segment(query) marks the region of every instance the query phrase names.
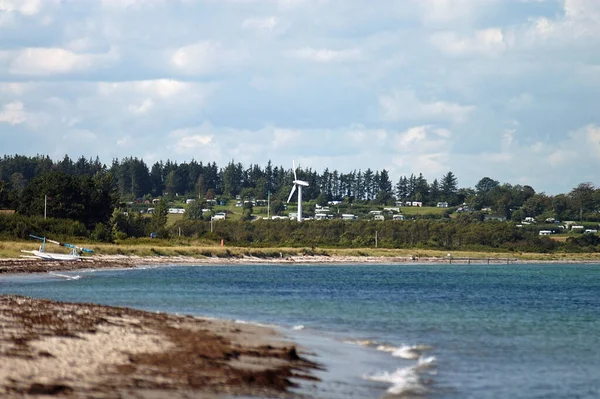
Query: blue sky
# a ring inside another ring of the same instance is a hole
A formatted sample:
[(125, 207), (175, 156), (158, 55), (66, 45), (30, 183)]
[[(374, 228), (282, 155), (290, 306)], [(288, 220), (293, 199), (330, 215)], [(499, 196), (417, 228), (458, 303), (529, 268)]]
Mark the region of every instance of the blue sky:
[(248, 164), (291, 166), (292, 158), (305, 169), (350, 171), (361, 169), (388, 170), (394, 183), (400, 176), (421, 173), (430, 181), (452, 170), (462, 187), (473, 187), (484, 175), (510, 184), (527, 184), (550, 195), (569, 191), (580, 182), (600, 182), (600, 0), (61, 0), (0, 0), (0, 136), (3, 154), (46, 154), (55, 159), (97, 156), (104, 162), (128, 156), (142, 157), (149, 165), (158, 160), (217, 162), (222, 167), (231, 160)]

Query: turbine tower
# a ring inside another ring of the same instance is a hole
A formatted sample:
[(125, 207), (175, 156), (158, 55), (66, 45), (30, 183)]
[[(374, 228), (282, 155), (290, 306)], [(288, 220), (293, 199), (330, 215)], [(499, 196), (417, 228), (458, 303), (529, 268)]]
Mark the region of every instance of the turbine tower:
[(298, 190), (298, 205), (297, 218), (298, 222), (302, 222), (302, 187), (307, 187), (309, 186), (308, 182), (297, 179), (295, 163), (293, 160), (293, 171), (294, 177), (293, 186), (287, 201), (289, 203), (296, 189)]

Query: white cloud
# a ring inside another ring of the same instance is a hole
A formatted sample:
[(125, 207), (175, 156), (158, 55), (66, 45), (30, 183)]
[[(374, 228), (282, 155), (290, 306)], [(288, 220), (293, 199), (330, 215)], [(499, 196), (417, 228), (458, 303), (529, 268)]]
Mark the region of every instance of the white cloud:
[(181, 47), (173, 51), (170, 56), (170, 61), (175, 70), (188, 75), (198, 75), (222, 72), (225, 68), (236, 67), (241, 67), (245, 57), (243, 50), (236, 51), (232, 49), (226, 48), (220, 43), (215, 41), (201, 41), (190, 45)]
[(358, 49), (333, 50), (325, 48), (321, 49), (316, 49), (309, 47), (306, 47), (288, 52), (289, 56), (302, 60), (320, 63), (339, 62), (354, 62), (362, 60), (362, 52)]
[(14, 75), (37, 75), (41, 76), (45, 75), (64, 74), (76, 72), (104, 66), (117, 60), (119, 56), (116, 52), (112, 51), (105, 54), (79, 54), (60, 48), (28, 48), (14, 53), (10, 65), (10, 73)]
[(524, 39), (530, 42), (540, 42), (544, 43), (551, 39), (561, 43), (571, 43), (575, 41), (579, 42), (582, 38), (597, 39), (600, 34), (600, 3), (596, 0), (564, 0), (564, 4), (563, 8), (564, 14), (562, 17), (551, 19), (544, 17), (531, 18), (530, 25), (524, 35)]
[(24, 15), (32, 16), (39, 13), (42, 7), (42, 0), (0, 0), (0, 13), (7, 12), (18, 12)]
[(590, 145), (594, 155), (600, 161), (600, 127), (596, 125), (590, 125), (585, 128), (585, 132), (587, 137), (587, 140)]
[(155, 103), (151, 100), (153, 99), (145, 98), (142, 103), (137, 105), (130, 105), (129, 109), (132, 113), (137, 114), (144, 114), (151, 110), (153, 108), (154, 104)]
[(480, 54), (490, 56), (495, 56), (504, 52), (507, 47), (504, 35), (501, 29), (495, 28), (488, 28), (490, 29), (480, 30), (470, 37), (459, 36), (454, 32), (442, 32), (433, 34), (430, 40), (431, 43), (441, 51), (452, 56), (458, 56), (476, 54)]
[(23, 123), (27, 120), (27, 114), (24, 107), (23, 102), (12, 102), (4, 105), (3, 109), (0, 112), (0, 123), (7, 123), (11, 125), (15, 125)]
[(207, 125), (196, 128), (188, 128), (175, 130), (169, 133), (169, 138), (172, 143), (167, 147), (179, 154), (193, 154), (198, 151), (201, 151), (213, 145), (213, 135), (205, 132), (211, 128)]
[(392, 170), (398, 174), (402, 174), (407, 175), (413, 173), (417, 174), (421, 173), (432, 180), (448, 170), (448, 165), (449, 155), (452, 151), (452, 133), (448, 130), (428, 125), (411, 127), (403, 132), (390, 135), (395, 153), (392, 159), (394, 166)]
[[(183, 94), (192, 90), (194, 84), (186, 82), (170, 79), (158, 79), (154, 80), (131, 81), (119, 82), (98, 82), (98, 89), (99, 93), (105, 96), (117, 95), (121, 96), (127, 93), (133, 92), (163, 98), (169, 98)], [(196, 86), (196, 93), (200, 87)]]
[(474, 106), (465, 106), (455, 103), (440, 101), (424, 102), (417, 98), (413, 91), (395, 91), (389, 94), (379, 97), (379, 104), (382, 116), (385, 120), (395, 122), (395, 121), (419, 119), (443, 119), (450, 120), (456, 123), (464, 122), (468, 117), (470, 113), (474, 110)]
[(7, 94), (15, 96), (20, 96), (26, 93), (31, 84), (27, 83), (13, 82), (6, 83), (0, 83), (0, 94)]
[(493, 5), (494, 0), (424, 0), (412, 0), (420, 11), (422, 18), (425, 22), (437, 24), (446, 24), (460, 22), (470, 22), (475, 19), (477, 15), (484, 12)]
[(124, 135), (126, 136), (121, 137), (116, 140), (116, 144), (118, 147), (125, 148), (133, 148), (135, 144), (135, 140), (129, 135)]
[(272, 134), (273, 137), (272, 142), (273, 147), (277, 149), (288, 148), (293, 146), (299, 143), (302, 137), (301, 132), (291, 129), (278, 128), (274, 128)]
[(398, 151), (403, 151), (411, 153), (427, 153), (436, 152), (449, 149), (449, 139), (451, 135), (451, 132), (445, 129), (440, 129), (429, 126), (415, 126), (397, 135), (395, 146)]

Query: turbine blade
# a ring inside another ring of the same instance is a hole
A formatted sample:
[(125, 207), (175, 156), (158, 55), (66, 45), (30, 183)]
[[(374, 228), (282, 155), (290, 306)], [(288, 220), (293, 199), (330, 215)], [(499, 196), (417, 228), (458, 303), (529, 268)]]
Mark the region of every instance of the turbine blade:
[(296, 169), (295, 165), (295, 161), (293, 159), (293, 168), (294, 180), (297, 180)]
[(291, 191), (287, 201), (287, 203), (289, 203), (296, 189), (296, 185), (294, 184)]

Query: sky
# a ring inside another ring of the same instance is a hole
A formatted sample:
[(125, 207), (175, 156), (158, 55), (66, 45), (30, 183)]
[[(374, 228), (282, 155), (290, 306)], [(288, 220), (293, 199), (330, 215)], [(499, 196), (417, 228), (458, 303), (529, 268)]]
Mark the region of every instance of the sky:
[(268, 161), (291, 169), (292, 163), (321, 172), (326, 168), (343, 172), (387, 169), (394, 184), (400, 177), (422, 173), (430, 182), (452, 170), (460, 187), (472, 187), (484, 176), (506, 183), (527, 185), (547, 194), (566, 193), (582, 182), (600, 183), (600, 0), (0, 0), (0, 155), (49, 155), (52, 159), (92, 157), (110, 165), (113, 158), (140, 157), (150, 166), (157, 161), (235, 163), (266, 165)]

